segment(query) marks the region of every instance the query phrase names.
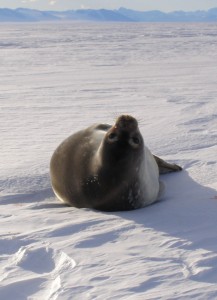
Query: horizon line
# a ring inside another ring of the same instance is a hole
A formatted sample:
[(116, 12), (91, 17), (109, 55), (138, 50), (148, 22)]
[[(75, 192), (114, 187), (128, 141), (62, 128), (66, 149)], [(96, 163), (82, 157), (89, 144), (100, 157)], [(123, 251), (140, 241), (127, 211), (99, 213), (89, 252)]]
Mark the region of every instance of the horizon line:
[(217, 6), (204, 10), (204, 9), (186, 10), (178, 10), (164, 11), (160, 9), (144, 10), (131, 9), (131, 8), (120, 6), (120, 7), (115, 9), (101, 8), (87, 8), (71, 9), (57, 10), (50, 8), (52, 9), (41, 9), (35, 8), (21, 7), (13, 8), (3, 7), (1, 8), (0, 6), (0, 10), (5, 9), (12, 10), (16, 11), (15, 10), (23, 9), (39, 11), (44, 12), (54, 11), (59, 12), (73, 11), (88, 10), (92, 10), (96, 11), (101, 10), (113, 11), (117, 11), (121, 9), (125, 9), (138, 12), (152, 12), (156, 11), (161, 12), (167, 14), (177, 12), (199, 12), (207, 12), (213, 9), (217, 9)]

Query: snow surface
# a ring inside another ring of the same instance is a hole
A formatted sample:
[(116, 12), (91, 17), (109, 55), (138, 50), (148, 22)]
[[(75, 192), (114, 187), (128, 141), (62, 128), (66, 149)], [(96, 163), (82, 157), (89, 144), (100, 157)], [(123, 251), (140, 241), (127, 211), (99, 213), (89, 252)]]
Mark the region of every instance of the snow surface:
[[(44, 299), (69, 299), (217, 299), (217, 107), (217, 24), (45, 24), (0, 24), (0, 124), (1, 144), (0, 167), (0, 200), (1, 206), (0, 217), (0, 300)], [(124, 112), (137, 117), (146, 143), (153, 153), (169, 161), (176, 162), (184, 167), (185, 171), (161, 177), (166, 186), (166, 193), (161, 202), (143, 209), (128, 212), (106, 213), (85, 209), (77, 209), (64, 206), (54, 197), (49, 181), (49, 160), (54, 150), (61, 141), (75, 131), (96, 122), (113, 123), (115, 118)]]

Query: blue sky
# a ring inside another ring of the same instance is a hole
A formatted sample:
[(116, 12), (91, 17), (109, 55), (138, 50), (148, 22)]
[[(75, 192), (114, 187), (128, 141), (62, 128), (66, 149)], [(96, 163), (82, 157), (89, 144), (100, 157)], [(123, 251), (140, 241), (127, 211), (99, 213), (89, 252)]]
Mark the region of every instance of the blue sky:
[(97, 8), (116, 9), (120, 7), (124, 7), (133, 9), (138, 10), (161, 10), (166, 12), (170, 11), (179, 10), (183, 10), (187, 11), (192, 10), (207, 10), (214, 7), (217, 7), (217, 0), (79, 0), (17, 0), (0, 0), (0, 8), (14, 8), (23, 7), (35, 9), (46, 10), (64, 10), (86, 8), (99, 9)]

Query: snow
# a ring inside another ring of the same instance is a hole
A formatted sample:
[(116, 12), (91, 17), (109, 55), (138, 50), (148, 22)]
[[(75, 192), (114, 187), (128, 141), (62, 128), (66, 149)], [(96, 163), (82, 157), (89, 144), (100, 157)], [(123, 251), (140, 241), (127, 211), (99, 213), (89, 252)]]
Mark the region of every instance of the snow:
[[(0, 167), (0, 201), (1, 205), (0, 232), (0, 299), (14, 300), (33, 299), (176, 299), (217, 299), (217, 232), (217, 158), (217, 70), (216, 66), (217, 54), (216, 24), (126, 24), (68, 23), (36, 24), (0, 24), (0, 124), (1, 144)], [(156, 204), (136, 211), (112, 213), (66, 207), (56, 199), (51, 189), (49, 177), (49, 160), (54, 150), (62, 140), (74, 132), (96, 122), (113, 123), (116, 117), (124, 112), (137, 117), (146, 144), (154, 154), (183, 166), (184, 170), (179, 173), (162, 176), (166, 189), (163, 199)]]

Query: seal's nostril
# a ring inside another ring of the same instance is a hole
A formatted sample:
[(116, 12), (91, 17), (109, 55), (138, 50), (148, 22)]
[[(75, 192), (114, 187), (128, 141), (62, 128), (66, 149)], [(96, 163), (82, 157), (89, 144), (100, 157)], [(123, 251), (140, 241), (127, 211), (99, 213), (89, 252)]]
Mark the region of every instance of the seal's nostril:
[(116, 125), (119, 129), (126, 130), (136, 130), (138, 127), (138, 123), (136, 119), (129, 115), (122, 115), (117, 119), (116, 124)]

